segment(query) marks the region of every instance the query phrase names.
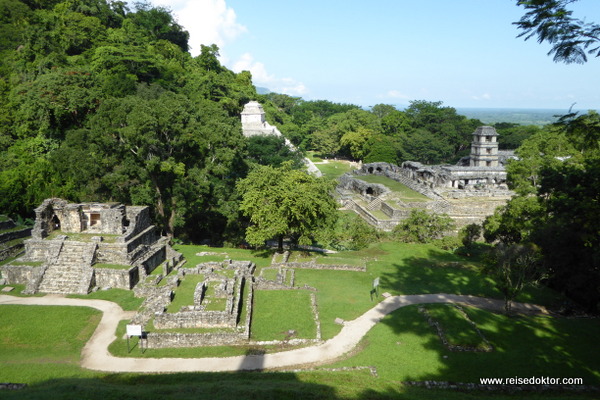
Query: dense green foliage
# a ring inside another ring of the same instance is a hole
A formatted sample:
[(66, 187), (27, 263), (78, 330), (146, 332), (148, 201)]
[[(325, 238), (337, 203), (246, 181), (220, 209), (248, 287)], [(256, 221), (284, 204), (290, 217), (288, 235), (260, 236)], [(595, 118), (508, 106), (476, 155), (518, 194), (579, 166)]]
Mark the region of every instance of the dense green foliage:
[(548, 54), (554, 54), (554, 62), (577, 63), (587, 63), (587, 53), (595, 57), (600, 57), (600, 25), (573, 17), (573, 11), (567, 6), (577, 0), (517, 0), (517, 5), (522, 5), (527, 12), (519, 21), (514, 23), (523, 31), (519, 36), (524, 36), (526, 40), (532, 37), (536, 36), (540, 43), (547, 41), (552, 47)]
[(250, 172), (247, 177), (239, 181), (237, 186), (242, 198), (240, 205), (241, 212), (251, 220), (246, 232), (246, 241), (254, 246), (262, 246), (266, 240), (277, 239), (279, 243), (279, 250), (283, 250), (283, 241), (285, 237), (291, 238), (292, 242), (304, 245), (309, 245), (320, 235), (335, 223), (337, 204), (330, 194), (334, 187), (332, 182), (322, 178), (317, 178), (300, 170), (293, 170), (289, 161), (278, 168), (257, 165)]
[(441, 214), (431, 213), (425, 210), (417, 209), (412, 209), (409, 216), (394, 228), (393, 233), (396, 238), (405, 243), (429, 243), (436, 239), (439, 239), (454, 228), (454, 224), (451, 218), (445, 214)]
[[(403, 112), (391, 105), (377, 104), (368, 111), (355, 106), (324, 101), (305, 101), (301, 99), (280, 94), (271, 93), (262, 98), (270, 105), (265, 108), (270, 119), (279, 124), (283, 133), (303, 150), (312, 150), (323, 157), (338, 157), (373, 162), (400, 163), (407, 160), (417, 161), (428, 164), (445, 163), (454, 163), (464, 156), (469, 154), (473, 131), (484, 123), (476, 119), (470, 119), (457, 113), (455, 108), (443, 106), (441, 102), (413, 101)], [(495, 125), (500, 135), (500, 149), (515, 149), (525, 139), (542, 129), (532, 125), (524, 126), (512, 123), (499, 123)]]
[(484, 235), (487, 241), (498, 240), (506, 244), (533, 243), (539, 247), (543, 256), (543, 264), (549, 275), (548, 281), (551, 286), (565, 293), (591, 311), (597, 311), (600, 301), (600, 209), (599, 205), (600, 183), (600, 115), (590, 110), (588, 114), (564, 116), (559, 123), (532, 136), (517, 150), (519, 160), (510, 163), (508, 169), (509, 179), (517, 194), (508, 204), (500, 209), (484, 223)]
[(76, 201), (114, 201), (151, 206), (158, 224), (167, 234), (195, 240), (203, 238), (219, 239), (230, 234), (237, 234), (234, 181), (247, 172), (244, 157), (246, 143), (240, 133), (239, 114), (244, 104), (256, 95), (249, 72), (235, 74), (219, 64), (217, 46), (203, 46), (201, 55), (193, 59), (187, 51), (188, 33), (177, 24), (168, 10), (138, 3), (132, 11), (124, 3), (93, 0), (31, 2), (15, 0), (1, 3), (0, 32), (4, 32), (0, 49), (0, 209), (10, 214), (28, 215), (45, 198), (54, 196)]
[(298, 150), (288, 147), (286, 143), (285, 138), (271, 135), (257, 135), (248, 138), (248, 145), (247, 149), (249, 161), (262, 165), (270, 165), (275, 167), (279, 167), (286, 161), (292, 161), (293, 168), (300, 169), (303, 165), (303, 156)]
[(543, 272), (540, 263), (539, 251), (534, 245), (528, 244), (524, 245), (520, 244), (514, 244), (507, 246), (500, 242), (490, 254), (490, 259), (486, 268), (486, 273), (490, 275), (496, 283), (496, 288), (504, 295), (505, 305), (505, 310), (508, 314), (511, 310), (511, 304), (515, 297), (528, 285), (536, 283), (543, 277)]

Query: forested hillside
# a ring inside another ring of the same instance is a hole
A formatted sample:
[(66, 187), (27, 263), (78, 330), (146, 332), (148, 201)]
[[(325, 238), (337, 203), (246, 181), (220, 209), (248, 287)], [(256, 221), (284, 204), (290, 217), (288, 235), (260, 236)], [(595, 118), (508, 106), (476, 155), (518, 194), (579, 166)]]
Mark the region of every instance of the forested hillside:
[[(440, 102), (432, 102), (420, 100), (412, 101), (405, 110), (398, 110), (394, 105), (378, 104), (367, 111), (355, 105), (333, 103), (325, 100), (309, 101), (281, 94), (270, 93), (260, 97), (271, 120), (278, 124), (283, 133), (296, 145), (305, 150), (312, 150), (322, 157), (336, 157), (373, 162), (381, 161), (399, 164), (408, 160), (421, 162), (426, 164), (455, 163), (462, 157), (469, 155), (473, 132), (478, 127), (484, 125), (480, 120), (468, 118), (457, 113), (456, 108), (445, 106)], [(498, 123), (494, 125), (499, 133), (500, 149), (516, 149), (523, 140), (541, 130), (536, 126), (524, 126), (512, 123)]]
[(28, 215), (46, 197), (61, 197), (74, 201), (110, 201), (150, 205), (161, 228), (170, 235), (177, 233), (189, 238), (218, 237), (236, 230), (237, 212), (234, 196), (234, 181), (246, 174), (244, 161), (245, 142), (240, 133), (239, 113), (245, 103), (257, 95), (248, 72), (236, 74), (220, 65), (217, 46), (203, 46), (201, 55), (193, 59), (188, 52), (188, 33), (177, 24), (168, 10), (143, 4), (130, 11), (124, 2), (100, 0), (0, 0), (0, 209), (11, 215)]
[[(426, 163), (453, 163), (469, 152), (472, 131), (482, 122), (457, 114), (456, 110), (439, 102), (415, 101), (404, 111), (380, 103), (367, 111), (355, 105), (306, 100), (281, 94), (258, 95), (249, 72), (234, 73), (220, 64), (217, 46), (201, 46), (201, 54), (193, 58), (188, 51), (188, 34), (166, 9), (142, 3), (129, 10), (125, 2), (101, 0), (0, 0), (0, 211), (13, 216), (31, 217), (33, 209), (47, 197), (60, 197), (73, 201), (117, 202), (150, 206), (157, 225), (169, 236), (192, 242), (208, 239), (213, 243), (242, 242), (248, 221), (240, 212), (241, 195), (236, 192), (236, 184), (256, 164), (278, 166), (290, 159), (296, 169), (302, 166), (298, 153), (289, 150), (280, 139), (269, 137), (243, 138), (239, 115), (247, 101), (257, 99), (265, 106), (269, 122), (276, 125), (301, 150), (313, 150), (321, 156), (398, 163), (409, 159)], [(498, 125), (502, 147), (514, 148), (535, 131), (514, 125)]]

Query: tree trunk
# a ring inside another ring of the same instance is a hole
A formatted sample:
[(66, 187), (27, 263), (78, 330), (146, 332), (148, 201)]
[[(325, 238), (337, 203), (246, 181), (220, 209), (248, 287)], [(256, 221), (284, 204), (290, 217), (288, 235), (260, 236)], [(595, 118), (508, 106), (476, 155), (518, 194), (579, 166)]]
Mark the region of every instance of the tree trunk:
[[(155, 188), (157, 194), (156, 207), (156, 211), (159, 216), (167, 235), (170, 241), (173, 236), (172, 224), (174, 221), (174, 214), (169, 217), (166, 214), (165, 205), (160, 187), (158, 185), (157, 180), (151, 177), (152, 182)], [(173, 214), (172, 210), (170, 214)]]
[(512, 306), (512, 302), (511, 299), (507, 298), (505, 298), (505, 302), (504, 309), (505, 307), (505, 312), (507, 315), (510, 314)]
[(278, 239), (278, 251), (279, 253), (283, 253), (283, 242), (284, 236), (282, 235), (280, 235)]

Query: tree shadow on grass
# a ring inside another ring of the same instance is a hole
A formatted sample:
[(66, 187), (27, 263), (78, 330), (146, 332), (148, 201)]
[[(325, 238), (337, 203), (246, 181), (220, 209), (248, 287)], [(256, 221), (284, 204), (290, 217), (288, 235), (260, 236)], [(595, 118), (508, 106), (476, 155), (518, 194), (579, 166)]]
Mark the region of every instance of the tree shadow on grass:
[(381, 285), (384, 290), (391, 290), (397, 293), (408, 294), (444, 293), (463, 294), (469, 294), (479, 296), (499, 297), (500, 293), (493, 288), (493, 281), (478, 271), (460, 266), (460, 262), (437, 261), (433, 255), (432, 258), (420, 257), (410, 257), (404, 260), (401, 264), (393, 263), (393, 272), (385, 272), (381, 274)]
[(189, 400), (244, 399), (298, 399), (303, 398), (336, 399), (335, 388), (327, 385), (303, 382), (293, 373), (236, 372), (238, 373), (189, 373), (167, 374), (113, 374), (100, 378), (71, 378), (57, 379), (33, 385), (21, 390), (3, 391), (2, 398), (7, 400), (38, 399), (70, 399), (109, 400), (134, 399)]
[[(545, 315), (506, 315), (469, 307), (465, 307), (467, 314), (495, 349), (492, 353), (451, 351), (443, 345), (435, 330), (428, 324), (424, 316), (417, 311), (417, 305), (397, 310), (384, 318), (381, 323), (390, 327), (393, 334), (387, 338), (395, 343), (376, 342), (377, 336), (369, 338), (370, 346), (382, 346), (381, 355), (389, 351), (390, 357), (398, 357), (396, 364), (382, 361), (381, 368), (392, 368), (392, 364), (406, 367), (403, 380), (425, 381), (429, 380), (479, 383), (479, 378), (492, 377), (530, 377), (583, 378), (586, 385), (600, 385), (600, 359), (596, 340), (600, 333), (600, 321), (596, 319), (570, 319)], [(400, 294), (427, 294), (442, 293), (481, 296), (502, 299), (502, 295), (494, 288), (494, 282), (474, 268), (466, 268), (449, 261), (446, 253), (432, 249), (424, 256), (408, 257), (393, 264), (393, 269), (381, 274), (382, 290)], [(535, 303), (538, 299), (550, 304), (560, 297), (553, 298), (533, 295), (527, 299)], [(393, 345), (412, 337), (412, 346)], [(367, 347), (362, 351), (369, 352), (377, 349)]]

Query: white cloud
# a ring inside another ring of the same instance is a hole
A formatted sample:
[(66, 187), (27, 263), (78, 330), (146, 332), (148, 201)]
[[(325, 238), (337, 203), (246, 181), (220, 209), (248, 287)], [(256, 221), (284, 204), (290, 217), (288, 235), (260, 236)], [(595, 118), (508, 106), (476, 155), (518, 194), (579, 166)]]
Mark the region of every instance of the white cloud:
[(386, 94), (377, 96), (380, 98), (384, 98), (401, 99), (410, 99), (410, 97), (397, 90), (389, 90)]
[(227, 6), (225, 0), (152, 0), (153, 4), (160, 6), (165, 6), (172, 9), (178, 23), (184, 27), (190, 34), (190, 38), (189, 42), (191, 55), (195, 56), (200, 53), (200, 44), (206, 45), (215, 44), (221, 48), (227, 43), (233, 41), (240, 35), (247, 32), (247, 28), (243, 25), (237, 22), (237, 17), (235, 12), (232, 8)]
[(254, 59), (250, 53), (244, 53), (239, 60), (234, 63), (231, 69), (235, 72), (238, 73), (244, 70), (250, 71), (252, 75), (254, 84), (258, 86), (264, 86), (274, 92), (297, 96), (306, 94), (308, 90), (304, 84), (291, 78), (278, 78), (268, 73), (265, 66), (262, 62), (256, 61)]

